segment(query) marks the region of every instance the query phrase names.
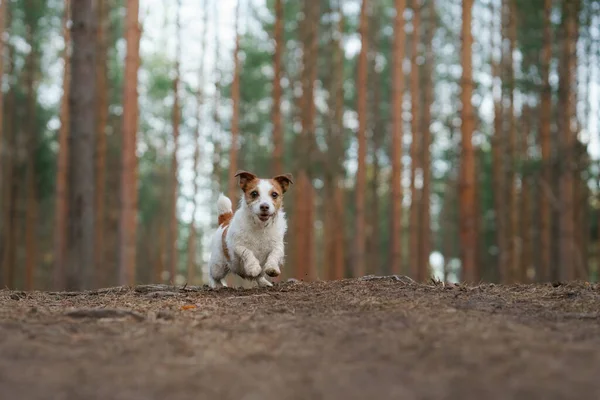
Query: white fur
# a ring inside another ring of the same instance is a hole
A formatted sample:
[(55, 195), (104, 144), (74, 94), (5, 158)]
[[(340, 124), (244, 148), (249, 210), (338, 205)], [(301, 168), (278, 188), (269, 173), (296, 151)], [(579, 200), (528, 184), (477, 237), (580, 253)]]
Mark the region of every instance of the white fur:
[[(269, 193), (273, 186), (268, 180), (261, 180), (257, 186), (259, 196), (248, 205), (243, 198), (230, 223), (226, 236), (226, 242), (231, 262), (223, 255), (222, 237), (225, 227), (218, 227), (213, 236), (211, 246), (211, 255), (209, 263), (209, 283), (211, 287), (216, 288), (226, 286), (224, 280), (230, 271), (242, 277), (256, 281), (260, 287), (273, 285), (265, 276), (278, 276), (284, 259), (284, 238), (287, 228), (285, 212), (281, 209), (276, 212), (273, 200)], [(231, 201), (222, 194), (216, 204), (220, 215), (229, 212), (231, 208)], [(268, 205), (269, 220), (261, 221), (257, 215), (266, 213), (259, 208)]]
[(231, 200), (222, 193), (221, 193), (217, 201), (218, 216), (229, 212), (232, 212), (232, 204)]

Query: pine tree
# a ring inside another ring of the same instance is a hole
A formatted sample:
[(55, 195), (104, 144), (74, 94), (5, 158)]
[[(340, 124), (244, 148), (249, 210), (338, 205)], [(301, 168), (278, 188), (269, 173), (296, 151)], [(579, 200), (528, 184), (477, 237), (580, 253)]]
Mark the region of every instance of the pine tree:
[(461, 82), (462, 92), (461, 98), (462, 106), (461, 117), (462, 121), (461, 160), (461, 166), (459, 190), (461, 255), (462, 265), (462, 280), (469, 282), (474, 282), (478, 279), (476, 267), (476, 258), (477, 244), (475, 192), (476, 177), (475, 164), (475, 154), (472, 141), (475, 121), (471, 99), (473, 90), (472, 67), (472, 49), (473, 39), (471, 29), (473, 0), (464, 0), (462, 6), (462, 38), (461, 57), (463, 69), (463, 74)]
[(240, 0), (238, 0), (236, 9), (235, 36), (235, 42), (233, 59), (234, 63), (233, 80), (231, 89), (232, 93), (233, 112), (231, 124), (231, 141), (229, 157), (229, 172), (228, 177), (229, 197), (234, 204), (237, 204), (237, 196), (239, 189), (236, 181), (233, 177), (238, 169), (237, 165), (238, 163), (239, 132), (240, 108), (240, 63), (239, 59), (240, 37), (239, 29), (240, 9)]
[[(222, 173), (221, 169), (222, 165), (222, 147), (220, 134), (221, 126), (220, 113), (221, 79), (220, 64), (221, 60), (220, 53), (220, 42), (219, 29), (215, 29), (214, 46), (215, 50), (214, 57), (214, 81), (215, 91), (213, 101), (213, 118), (214, 122), (213, 133), (211, 139), (214, 147), (213, 156), (213, 178), (217, 193), (223, 190), (221, 183), (222, 179), (221, 177)], [(219, 20), (219, 0), (214, 0), (214, 14), (213, 19), (218, 22)], [(233, 177), (229, 176), (226, 178), (233, 180)]]
[(426, 9), (426, 22), (424, 28), (425, 61), (423, 68), (423, 79), (424, 83), (423, 98), (423, 107), (421, 129), (423, 133), (422, 143), (423, 183), (421, 199), (420, 232), (419, 244), (420, 246), (419, 265), (421, 270), (421, 279), (425, 279), (429, 277), (429, 258), (431, 251), (431, 223), (430, 206), (431, 184), (431, 145), (432, 141), (431, 132), (431, 108), (433, 104), (434, 94), (433, 70), (435, 61), (433, 51), (433, 39), (435, 28), (436, 15), (435, 0), (427, 0)]
[(301, 279), (313, 279), (316, 273), (315, 260), (314, 226), (315, 216), (315, 193), (312, 181), (313, 172), (311, 162), (314, 157), (315, 125), (315, 116), (316, 112), (314, 100), (314, 89), (317, 72), (316, 62), (318, 57), (318, 25), (316, 21), (320, 20), (320, 3), (309, 0), (304, 0), (304, 18), (300, 23), (301, 38), (303, 47), (301, 79), (302, 89), (301, 105), (299, 110), (302, 128), (298, 141), (299, 146), (297, 166), (297, 181), (295, 191), (303, 194), (302, 201), (296, 202), (294, 209), (294, 232), (296, 239), (294, 265), (296, 269), (295, 275)]
[(552, 223), (551, 200), (553, 198), (551, 180), (552, 171), (551, 166), (551, 148), (552, 91), (549, 79), (550, 77), (550, 66), (552, 58), (552, 43), (553, 45), (551, 14), (552, 10), (552, 0), (544, 0), (543, 21), (543, 45), (541, 55), (541, 68), (542, 88), (539, 112), (540, 120), (540, 134), (542, 165), (542, 181), (540, 185), (540, 192), (541, 246), (540, 273), (539, 280), (544, 282), (551, 280), (551, 273), (550, 269), (551, 263)]
[(419, 242), (420, 236), (419, 211), (421, 207), (421, 190), (417, 186), (417, 175), (422, 172), (421, 165), (421, 150), (422, 138), (420, 122), (421, 115), (420, 104), (420, 94), (419, 83), (420, 85), (418, 58), (419, 54), (420, 32), (420, 25), (421, 11), (420, 0), (412, 0), (413, 18), (412, 24), (413, 28), (411, 39), (411, 61), (410, 82), (411, 104), (411, 124), (412, 138), (410, 147), (411, 169), (411, 197), (409, 231), (409, 241), (410, 247), (409, 251), (411, 276), (418, 281), (423, 281), (422, 270), (419, 258)]
[(521, 218), (520, 225), (521, 239), (521, 250), (518, 274), (516, 280), (520, 282), (526, 282), (528, 279), (528, 271), (532, 266), (532, 227), (533, 223), (532, 218), (533, 212), (531, 208), (532, 189), (531, 175), (525, 168), (529, 160), (528, 154), (529, 148), (529, 137), (531, 130), (531, 122), (532, 108), (527, 104), (523, 105), (520, 124), (521, 131), (520, 146), (520, 157), (522, 165), (521, 180), (520, 212)]
[(507, 86), (509, 106), (508, 111), (508, 146), (507, 151), (508, 165), (506, 182), (508, 191), (508, 200), (507, 204), (509, 221), (509, 240), (508, 244), (509, 250), (509, 267), (508, 276), (509, 282), (518, 280), (519, 262), (520, 261), (519, 252), (520, 234), (518, 222), (518, 192), (516, 178), (516, 168), (518, 137), (516, 122), (515, 98), (516, 92), (514, 60), (513, 54), (515, 50), (517, 38), (517, 15), (516, 0), (507, 0), (507, 14), (508, 22), (507, 35), (509, 46), (506, 56), (506, 64), (508, 79)]
[(573, 0), (563, 2), (562, 13), (562, 29), (564, 33), (561, 43), (562, 52), (559, 71), (559, 107), (561, 111), (558, 120), (560, 160), (559, 191), (559, 199), (561, 212), (559, 222), (559, 246), (560, 262), (559, 277), (563, 280), (571, 280), (575, 278), (574, 260), (576, 256), (574, 252), (575, 248), (574, 203), (574, 181), (573, 176), (574, 150), (576, 142), (572, 124), (576, 120), (575, 101), (575, 87), (576, 65), (577, 23), (579, 4), (579, 0)]
[(95, 66), (96, 46), (94, 4), (94, 0), (79, 0), (72, 3), (72, 29), (73, 49), (71, 63), (72, 78), (69, 97), (70, 123), (70, 140), (68, 169), (69, 173), (68, 188), (69, 195), (67, 249), (67, 274), (66, 287), (71, 290), (87, 288), (91, 286), (94, 263), (94, 169), (95, 127), (96, 112), (95, 101), (96, 94), (95, 81)]
[(381, 168), (382, 162), (379, 156), (383, 143), (384, 135), (381, 109), (383, 104), (381, 92), (382, 80), (382, 75), (377, 66), (377, 54), (381, 51), (382, 43), (380, 21), (382, 13), (381, 7), (375, 4), (370, 16), (369, 29), (368, 79), (372, 88), (369, 100), (370, 105), (369, 116), (370, 144), (371, 160), (369, 168), (371, 172), (369, 183), (369, 191), (367, 221), (367, 235), (366, 239), (367, 249), (366, 265), (365, 272), (369, 274), (380, 274), (382, 265), (380, 254), (381, 243), (380, 220), (380, 201), (379, 196)]
[(394, 22), (394, 34), (392, 60), (392, 97), (391, 101), (392, 107), (391, 118), (392, 140), (391, 161), (392, 165), (391, 180), (391, 232), (390, 236), (391, 244), (391, 271), (395, 274), (401, 273), (402, 269), (402, 200), (403, 196), (401, 183), (402, 171), (403, 137), (402, 104), (402, 100), (404, 89), (404, 76), (402, 68), (402, 63), (405, 56), (405, 27), (403, 14), (406, 6), (406, 0), (395, 0), (396, 15)]
[(357, 70), (357, 103), (358, 125), (357, 137), (358, 145), (358, 164), (356, 176), (356, 213), (354, 273), (355, 277), (363, 276), (365, 271), (365, 250), (366, 240), (365, 231), (366, 225), (365, 204), (366, 182), (366, 162), (367, 144), (366, 131), (368, 122), (367, 117), (367, 92), (368, 84), (367, 80), (368, 70), (367, 60), (368, 54), (368, 36), (369, 28), (368, 24), (369, 18), (368, 14), (369, 10), (368, 0), (362, 0), (359, 31), (361, 39), (361, 50), (359, 56)]
[(343, 123), (344, 101), (344, 90), (343, 86), (344, 78), (344, 55), (341, 40), (344, 29), (344, 16), (338, 0), (335, 11), (338, 17), (337, 26), (332, 27), (331, 52), (331, 71), (329, 103), (330, 112), (329, 116), (330, 122), (329, 126), (327, 167), (328, 177), (325, 189), (327, 198), (333, 200), (325, 202), (325, 253), (324, 260), (329, 272), (328, 278), (333, 280), (342, 279), (345, 273), (344, 244), (345, 238), (343, 172), (344, 148), (344, 128)]
[(284, 41), (284, 31), (283, 27), (284, 21), (284, 13), (283, 0), (275, 0), (275, 22), (273, 35), (275, 43), (275, 49), (273, 57), (273, 71), (274, 69), (272, 96), (273, 100), (272, 116), (273, 134), (273, 174), (276, 176), (284, 173), (283, 160), (283, 128), (281, 110), (282, 89), (281, 85), (282, 73), (282, 55), (285, 44)]
[[(5, 137), (3, 124), (4, 118), (4, 95), (3, 91), (0, 91), (0, 193), (3, 193), (3, 178), (4, 146)], [(0, 34), (4, 35), (6, 27), (6, 17), (8, 0), (0, 0)], [(5, 52), (4, 40), (0, 40), (0, 85), (2, 85), (4, 78), (4, 65), (6, 61), (4, 56)], [(4, 229), (4, 223), (0, 223), (0, 229)]]
[(64, 6), (63, 27), (64, 48), (63, 53), (63, 93), (60, 108), (60, 127), (58, 139), (59, 144), (59, 148), (57, 160), (57, 167), (55, 204), (54, 255), (53, 285), (56, 290), (64, 289), (66, 284), (65, 270), (66, 258), (67, 214), (67, 181), (69, 153), (69, 104), (68, 98), (70, 90), (70, 66), (71, 38), (68, 22), (70, 18), (70, 0), (65, 0)]
[[(503, 92), (502, 85), (497, 86), (493, 83), (492, 90), (494, 99), (494, 116), (492, 146), (492, 175), (494, 191), (494, 210), (496, 241), (499, 256), (497, 261), (498, 273), (502, 281), (506, 281), (508, 266), (508, 254), (506, 212), (505, 158), (506, 142), (503, 127), (503, 121), (502, 117), (504, 113), (502, 102)], [(491, 47), (502, 54), (502, 40), (504, 36), (501, 23), (493, 23), (493, 31)], [(500, 62), (492, 53), (492, 74), (494, 80), (501, 79), (501, 66)], [(493, 21), (501, 21), (503, 13), (503, 0), (501, 0), (498, 10), (492, 9)], [(496, 40), (496, 36), (500, 36), (500, 40)]]
[(26, 170), (26, 191), (27, 195), (26, 206), (26, 226), (25, 253), (26, 257), (25, 264), (25, 282), (24, 286), (25, 290), (32, 290), (34, 286), (34, 277), (38, 255), (38, 237), (37, 233), (39, 224), (38, 211), (39, 208), (38, 199), (37, 176), (35, 164), (35, 157), (38, 141), (35, 122), (36, 118), (37, 91), (35, 77), (37, 68), (38, 46), (34, 38), (37, 22), (36, 18), (32, 13), (33, 10), (29, 9), (25, 16), (27, 28), (27, 40), (31, 48), (26, 61), (25, 83), (26, 87), (26, 114), (27, 118), (26, 127), (27, 140), (26, 149), (27, 153)]
[(96, 189), (95, 206), (96, 210), (95, 223), (95, 261), (96, 265), (95, 282), (100, 282), (105, 268), (104, 261), (104, 237), (106, 170), (106, 159), (107, 145), (106, 130), (108, 122), (108, 106), (107, 61), (108, 46), (107, 37), (110, 2), (106, 1), (97, 1), (97, 16), (98, 20), (96, 36), (97, 40), (96, 44), (97, 48), (96, 69), (97, 105), (97, 127), (96, 132), (97, 136), (96, 153)]
[(173, 95), (174, 99), (172, 113), (172, 135), (174, 145), (171, 162), (171, 167), (170, 222), (170, 236), (169, 241), (170, 245), (169, 270), (169, 275), (172, 282), (175, 282), (177, 272), (178, 260), (178, 224), (177, 205), (179, 185), (178, 181), (179, 163), (178, 165), (179, 137), (181, 112), (180, 107), (180, 85), (181, 35), (180, 13), (181, 11), (181, 0), (177, 0), (177, 16), (176, 20), (177, 38), (175, 65), (175, 76), (173, 82)]
[(125, 63), (125, 76), (123, 102), (123, 126), (121, 186), (120, 246), (119, 273), (119, 282), (122, 286), (135, 284), (136, 259), (137, 207), (137, 193), (138, 189), (137, 174), (137, 167), (138, 163), (136, 153), (138, 121), (138, 86), (139, 47), (141, 32), (138, 20), (139, 8), (139, 0), (127, 0), (126, 31), (127, 51)]
[(192, 219), (190, 223), (190, 231), (188, 241), (187, 280), (189, 284), (193, 284), (195, 280), (195, 276), (197, 267), (196, 263), (197, 253), (197, 238), (196, 215), (198, 207), (198, 193), (199, 189), (198, 182), (199, 176), (198, 172), (200, 159), (200, 139), (202, 123), (202, 110), (204, 103), (204, 94), (205, 76), (204, 74), (207, 36), (208, 15), (207, 8), (207, 0), (204, 0), (202, 4), (203, 14), (201, 48), (202, 53), (199, 67), (198, 82), (198, 89), (196, 94), (197, 106), (197, 112), (196, 116), (197, 122), (194, 138), (194, 146), (193, 171), (194, 175), (193, 192), (193, 204)]
[[(16, 108), (16, 88), (11, 87), (7, 95), (6, 108), (5, 128), (7, 135), (7, 148), (12, 151), (8, 155), (5, 174), (4, 201), (4, 212), (3, 219), (4, 223), (3, 252), (2, 262), (3, 276), (3, 286), (10, 288), (14, 287), (15, 279), (17, 244), (17, 223), (16, 219), (17, 210), (18, 168), (16, 152), (17, 148), (17, 144), (16, 131), (14, 133)], [(12, 74), (15, 69), (14, 46), (8, 46), (8, 50), (10, 63), (9, 74)], [(10, 13), (7, 19), (10, 22)], [(6, 26), (10, 26), (9, 22)]]

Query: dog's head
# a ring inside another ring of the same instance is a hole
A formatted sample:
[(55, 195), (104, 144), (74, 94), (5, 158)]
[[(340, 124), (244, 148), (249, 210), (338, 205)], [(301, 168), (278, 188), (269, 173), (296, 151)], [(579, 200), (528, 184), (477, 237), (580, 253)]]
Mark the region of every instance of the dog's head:
[(278, 213), (283, 204), (283, 196), (293, 182), (293, 178), (291, 174), (285, 174), (276, 176), (270, 179), (262, 179), (251, 173), (246, 171), (238, 171), (235, 175), (239, 180), (239, 185), (243, 193), (243, 201), (254, 216), (263, 222), (267, 221)]

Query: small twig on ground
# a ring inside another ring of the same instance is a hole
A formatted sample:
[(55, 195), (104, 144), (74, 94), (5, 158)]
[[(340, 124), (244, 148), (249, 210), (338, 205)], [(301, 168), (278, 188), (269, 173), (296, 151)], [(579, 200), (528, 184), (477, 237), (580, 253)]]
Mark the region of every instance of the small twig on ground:
[(227, 298), (228, 300), (239, 299), (245, 299), (253, 297), (269, 297), (270, 295), (266, 293), (262, 293), (264, 294), (256, 294), (244, 296), (236, 296)]
[(140, 293), (163, 292), (171, 292), (175, 293), (180, 292), (180, 293), (191, 292), (198, 292), (202, 291), (207, 290), (208, 286), (187, 286), (187, 284), (182, 287), (172, 286), (174, 285), (158, 284), (148, 284), (146, 285), (138, 285), (134, 287), (135, 292)]
[(147, 285), (139, 285), (135, 286), (134, 290), (139, 293), (162, 292), (173, 292), (178, 291), (178, 288), (175, 286), (163, 284), (149, 284)]
[(567, 314), (560, 315), (558, 316), (567, 319), (591, 320), (595, 320), (600, 319), (600, 313), (565, 313)]
[(53, 295), (65, 297), (69, 297), (85, 295), (87, 293), (85, 292), (59, 292), (53, 291), (55, 292), (48, 292), (49, 295)]
[(393, 280), (401, 282), (405, 284), (413, 284), (417, 283), (414, 280), (407, 276), (401, 275), (390, 275), (384, 276), (369, 275), (358, 278), (363, 281), (385, 280)]
[(125, 286), (117, 286), (119, 287), (103, 288), (95, 290), (79, 291), (58, 291), (48, 292), (49, 295), (53, 295), (57, 296), (68, 297), (80, 296), (84, 295), (93, 296), (105, 294), (111, 294), (127, 292), (129, 288)]
[(208, 291), (210, 287), (208, 285), (198, 286), (187, 286), (187, 285), (180, 289), (181, 292), (195, 292)]
[(145, 320), (145, 316), (139, 313), (130, 310), (122, 309), (107, 309), (102, 308), (98, 309), (81, 309), (72, 311), (65, 314), (72, 318), (93, 318), (97, 319), (108, 318), (114, 318), (131, 317), (139, 321)]
[(147, 297), (155, 298), (164, 297), (180, 297), (184, 295), (182, 293), (165, 291), (157, 291), (153, 292), (150, 292), (144, 295)]

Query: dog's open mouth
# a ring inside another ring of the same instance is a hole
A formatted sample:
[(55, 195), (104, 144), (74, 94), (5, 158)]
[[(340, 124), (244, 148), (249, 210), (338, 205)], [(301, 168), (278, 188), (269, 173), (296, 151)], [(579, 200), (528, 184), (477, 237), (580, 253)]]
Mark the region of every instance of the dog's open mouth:
[(266, 222), (271, 216), (270, 214), (260, 213), (262, 214), (258, 214), (258, 218), (263, 222)]

